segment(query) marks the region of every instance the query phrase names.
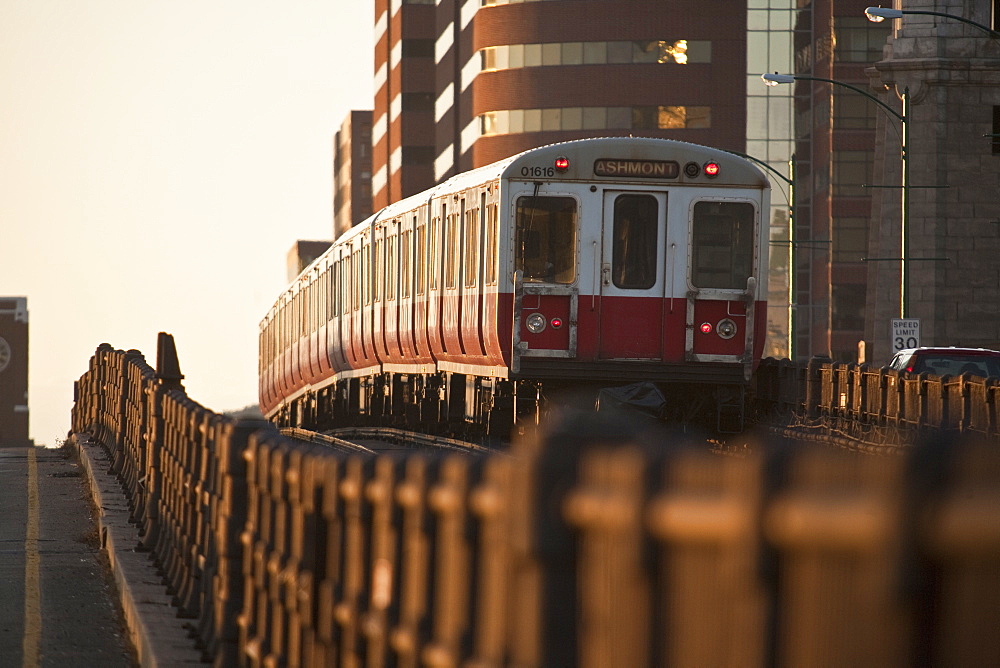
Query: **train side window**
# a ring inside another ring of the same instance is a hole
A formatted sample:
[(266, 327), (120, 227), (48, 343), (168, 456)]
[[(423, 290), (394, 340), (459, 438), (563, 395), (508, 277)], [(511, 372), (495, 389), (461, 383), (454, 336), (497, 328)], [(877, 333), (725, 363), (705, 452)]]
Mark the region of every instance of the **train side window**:
[(340, 282), (341, 296), (341, 314), (345, 315), (349, 313), (351, 309), (350, 292), (351, 277), (350, 258), (349, 252), (341, 260)]
[(522, 271), (524, 280), (565, 284), (572, 283), (576, 277), (576, 252), (577, 208), (576, 201), (570, 197), (544, 196), (524, 196), (518, 198), (516, 208), (515, 268)]
[(428, 256), (428, 263), (429, 285), (430, 290), (437, 290), (439, 286), (439, 278), (440, 272), (438, 264), (438, 248), (444, 244), (442, 226), (444, 226), (447, 218), (446, 205), (442, 204), (441, 218), (433, 218), (429, 232)]
[(426, 290), (427, 267), (426, 254), (427, 250), (426, 239), (426, 226), (422, 225), (417, 228), (416, 237), (416, 295), (424, 295)]
[(654, 286), (657, 277), (658, 233), (658, 205), (655, 197), (648, 195), (621, 195), (615, 199), (614, 210), (612, 260), (612, 279), (615, 287), (627, 289), (648, 289)]
[(487, 249), (486, 284), (494, 286), (497, 282), (497, 266), (499, 261), (498, 254), (498, 241), (499, 239), (497, 226), (498, 216), (498, 207), (495, 203), (488, 207), (483, 206), (487, 216)]
[(479, 266), (479, 209), (474, 208), (469, 210), (466, 217), (465, 234), (465, 240), (464, 285), (468, 288), (475, 288), (478, 282)]
[(305, 297), (303, 307), (304, 332), (312, 332), (316, 331), (316, 315), (315, 304), (316, 296), (315, 283), (311, 281), (307, 285), (305, 291)]
[(315, 272), (313, 277), (313, 281), (310, 286), (311, 297), (310, 298), (310, 325), (313, 332), (318, 331), (320, 324), (321, 317), (320, 306), (320, 298), (322, 285), (319, 281), (319, 273)]
[(384, 262), (383, 257), (383, 249), (384, 245), (382, 239), (377, 239), (374, 243), (374, 251), (372, 260), (373, 264), (373, 269), (372, 292), (374, 301), (378, 303), (381, 299), (381, 287), (385, 274), (383, 267)]
[(693, 216), (691, 281), (695, 287), (740, 290), (745, 289), (747, 280), (752, 274), (754, 250), (754, 206), (747, 202), (730, 202), (703, 201), (695, 203)]
[(396, 298), (398, 274), (397, 269), (398, 260), (397, 253), (397, 238), (394, 233), (386, 238), (386, 259), (385, 264), (386, 268), (385, 277), (386, 284), (385, 291), (387, 301), (394, 301)]
[(328, 291), (328, 315), (327, 320), (332, 321), (339, 313), (339, 300), (338, 283), (339, 263), (332, 260), (328, 274), (329, 278)]
[(351, 283), (350, 287), (351, 301), (351, 306), (353, 311), (357, 311), (360, 307), (361, 303), (360, 296), (359, 273), (360, 265), (360, 250), (355, 250), (352, 254), (350, 261)]
[(310, 320), (310, 328), (312, 332), (318, 331), (320, 324), (320, 310), (319, 306), (320, 302), (321, 286), (318, 272), (313, 277), (314, 281), (310, 284), (310, 312), (309, 316)]
[(409, 298), (411, 294), (411, 273), (412, 269), (411, 252), (411, 246), (412, 230), (406, 230), (401, 233), (400, 264), (401, 299)]
[(459, 225), (458, 215), (452, 212), (447, 218), (445, 222), (444, 238), (445, 244), (444, 253), (442, 259), (444, 266), (444, 288), (452, 288), (456, 287), (456, 269), (458, 249)]
[(327, 303), (327, 296), (326, 287), (328, 283), (326, 272), (325, 270), (317, 273), (316, 282), (316, 299), (315, 303), (316, 311), (317, 328), (327, 322), (326, 311)]
[(372, 303), (371, 257), (371, 245), (370, 241), (362, 246), (360, 280), (360, 284), (362, 296), (362, 304), (366, 306)]

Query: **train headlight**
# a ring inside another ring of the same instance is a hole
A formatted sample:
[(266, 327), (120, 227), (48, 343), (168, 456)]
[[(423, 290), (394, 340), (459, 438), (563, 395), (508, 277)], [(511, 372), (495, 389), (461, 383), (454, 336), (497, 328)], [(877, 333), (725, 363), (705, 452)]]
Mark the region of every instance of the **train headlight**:
[(559, 172), (563, 172), (567, 171), (570, 165), (570, 162), (568, 158), (559, 156), (555, 159), (554, 164), (554, 168)]
[(724, 339), (730, 339), (734, 337), (737, 331), (737, 324), (729, 318), (721, 320), (717, 325), (716, 330), (719, 336)]
[(710, 178), (713, 178), (719, 175), (720, 171), (720, 167), (718, 163), (714, 162), (708, 162), (703, 166), (703, 170), (706, 176)]
[(713, 328), (712, 323), (705, 322), (700, 325), (700, 331), (704, 334), (710, 334)]
[(546, 318), (541, 314), (536, 312), (526, 318), (525, 325), (529, 332), (533, 334), (540, 334), (546, 327)]
[(562, 327), (563, 322), (561, 318), (556, 317), (551, 319), (550, 324), (553, 329), (558, 329)]

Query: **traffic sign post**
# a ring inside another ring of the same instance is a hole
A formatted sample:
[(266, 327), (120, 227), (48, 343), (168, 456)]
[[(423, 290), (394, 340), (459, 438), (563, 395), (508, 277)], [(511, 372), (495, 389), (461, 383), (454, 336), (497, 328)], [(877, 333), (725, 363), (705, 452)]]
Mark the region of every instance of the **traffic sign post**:
[(891, 324), (892, 333), (891, 344), (892, 352), (895, 353), (905, 349), (915, 348), (920, 346), (920, 319), (892, 319)]

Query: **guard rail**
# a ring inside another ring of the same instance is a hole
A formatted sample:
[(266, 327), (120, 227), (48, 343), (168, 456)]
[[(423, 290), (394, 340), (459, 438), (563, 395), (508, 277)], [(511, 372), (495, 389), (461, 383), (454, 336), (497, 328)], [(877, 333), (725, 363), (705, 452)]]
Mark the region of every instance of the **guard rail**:
[[(943, 431), (892, 456), (862, 455), (763, 437), (739, 456), (712, 454), (683, 437), (640, 432), (634, 422), (599, 414), (569, 414), (514, 445), (510, 455), (408, 452), (394, 457), (348, 453), (287, 438), (265, 423), (225, 418), (186, 398), (170, 336), (161, 334), (156, 371), (137, 353), (100, 346), (77, 385), (72, 430), (88, 434), (106, 449), (149, 553), (160, 567), (180, 614), (190, 618), (205, 659), (217, 666), (425, 665), (430, 666), (835, 666), (998, 665), (1000, 644), (994, 626), (1000, 610), (1000, 456), (976, 429)], [(879, 417), (885, 409), (826, 388), (850, 388), (857, 378), (832, 366), (814, 365), (794, 375), (811, 400), (798, 399), (780, 382), (775, 395), (807, 410), (866, 410)]]

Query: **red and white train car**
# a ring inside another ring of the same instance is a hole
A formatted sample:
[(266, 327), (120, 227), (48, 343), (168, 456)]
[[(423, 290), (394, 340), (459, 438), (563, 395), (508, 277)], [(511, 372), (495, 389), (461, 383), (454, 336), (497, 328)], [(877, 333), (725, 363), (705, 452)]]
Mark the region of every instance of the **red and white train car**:
[(390, 205), (343, 235), (283, 293), (260, 326), (260, 400), (263, 413), (280, 424), (319, 428), (363, 420), (413, 425), (475, 426), (490, 431), (508, 428), (520, 416), (538, 416), (546, 397), (563, 388), (599, 388), (645, 381), (657, 385), (680, 420), (707, 414), (719, 424), (740, 425), (746, 387), (761, 356), (765, 336), (769, 182), (749, 161), (724, 151), (676, 141), (645, 138), (599, 138), (545, 146), (457, 176), (428, 191)]

